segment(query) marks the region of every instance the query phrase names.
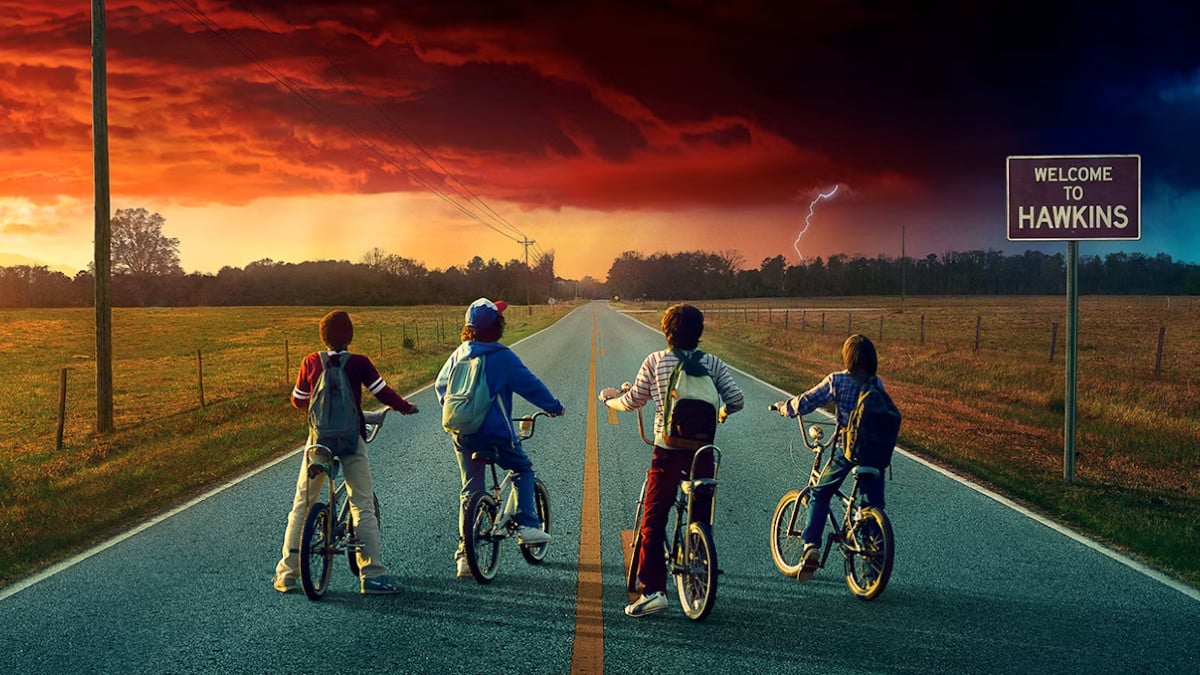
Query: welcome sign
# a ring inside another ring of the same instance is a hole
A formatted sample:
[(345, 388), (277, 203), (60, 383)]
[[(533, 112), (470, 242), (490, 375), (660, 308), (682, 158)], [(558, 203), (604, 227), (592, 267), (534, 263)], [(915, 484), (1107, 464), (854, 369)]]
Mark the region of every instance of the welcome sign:
[(1140, 240), (1140, 155), (1119, 155), (1114, 156), (1040, 156), (1007, 158), (1007, 239), (1014, 240), (1049, 241), (1068, 240)]

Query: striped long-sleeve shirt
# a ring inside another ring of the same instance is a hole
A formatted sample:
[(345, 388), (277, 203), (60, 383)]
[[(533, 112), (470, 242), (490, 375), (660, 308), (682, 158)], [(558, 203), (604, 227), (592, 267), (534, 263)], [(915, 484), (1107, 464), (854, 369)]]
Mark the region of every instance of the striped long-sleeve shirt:
[[(663, 402), (666, 398), (670, 377), (679, 359), (670, 349), (650, 353), (641, 365), (632, 388), (618, 399), (613, 406), (629, 412), (640, 408), (652, 400), (655, 404), (654, 438), (659, 447), (667, 447), (663, 439)], [(726, 412), (732, 413), (742, 409), (744, 405), (743, 393), (733, 378), (727, 365), (713, 354), (704, 352), (700, 360), (712, 376)]]

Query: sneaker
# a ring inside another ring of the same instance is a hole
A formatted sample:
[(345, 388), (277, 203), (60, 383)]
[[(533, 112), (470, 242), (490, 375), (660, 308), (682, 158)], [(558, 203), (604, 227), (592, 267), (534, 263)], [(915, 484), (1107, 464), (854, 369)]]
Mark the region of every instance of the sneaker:
[(820, 548), (814, 544), (806, 544), (802, 554), (801, 565), (797, 575), (797, 579), (800, 583), (804, 583), (810, 580), (820, 563)]
[(273, 585), (276, 590), (282, 593), (287, 593), (298, 589), (296, 578), (283, 577), (285, 578), (276, 577), (274, 580)]
[(456, 574), (457, 578), (468, 578), (472, 577), (472, 573), (470, 569), (469, 564), (465, 557), (456, 558)]
[(385, 574), (381, 576), (368, 578), (363, 578), (361, 584), (361, 594), (394, 594), (403, 593), (404, 589), (397, 580), (390, 575)]
[(647, 595), (643, 595), (637, 600), (626, 606), (624, 610), (626, 615), (633, 617), (641, 617), (661, 611), (667, 608), (668, 604), (667, 598), (665, 592), (660, 591)]
[(543, 530), (529, 526), (521, 526), (518, 530), (518, 538), (520, 543), (524, 545), (535, 545), (548, 543), (551, 539), (551, 535)]

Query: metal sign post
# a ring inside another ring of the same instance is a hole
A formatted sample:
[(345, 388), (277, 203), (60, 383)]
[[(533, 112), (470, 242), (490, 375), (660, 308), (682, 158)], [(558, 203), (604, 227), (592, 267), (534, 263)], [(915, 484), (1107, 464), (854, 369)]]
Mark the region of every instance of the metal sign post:
[(1008, 157), (1007, 162), (1007, 238), (1011, 241), (1067, 241), (1067, 265), (1066, 368), (1064, 406), (1064, 482), (1074, 482), (1076, 449), (1076, 429), (1078, 282), (1078, 244), (1080, 240), (1140, 240), (1140, 155), (1093, 156), (1052, 156)]

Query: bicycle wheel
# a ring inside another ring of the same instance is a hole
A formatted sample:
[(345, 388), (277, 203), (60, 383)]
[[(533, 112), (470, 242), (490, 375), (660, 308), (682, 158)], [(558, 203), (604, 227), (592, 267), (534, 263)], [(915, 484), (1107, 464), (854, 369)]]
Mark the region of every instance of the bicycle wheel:
[[(348, 546), (346, 552), (347, 562), (352, 573), (356, 578), (360, 577), (360, 568), (358, 562), (358, 547), (352, 546)], [(357, 534), (349, 508), (348, 499), (344, 504), (343, 509), (348, 539), (357, 542)], [(381, 525), (381, 514), (379, 501), (376, 493), (373, 498), (377, 524)]]
[(627, 593), (639, 593), (639, 582), (638, 578), (639, 568), (639, 552), (641, 541), (641, 525), (643, 516), (647, 485), (644, 480), (637, 503), (633, 528), (633, 536), (630, 555), (626, 573)]
[(872, 600), (883, 592), (889, 580), (893, 565), (894, 549), (893, 531), (889, 520), (883, 511), (872, 507), (864, 507), (860, 520), (853, 524), (847, 534), (843, 549), (847, 584), (854, 595), (863, 600)]
[(686, 616), (695, 621), (700, 621), (707, 617), (715, 604), (717, 590), (718, 568), (716, 549), (711, 530), (707, 523), (690, 523), (687, 532), (688, 556), (682, 563), (683, 570), (675, 578), (680, 602)]
[[(800, 490), (794, 489), (786, 493), (778, 503), (772, 519), (770, 543), (772, 558), (779, 572), (787, 577), (795, 578), (800, 569), (804, 543), (800, 536), (807, 519), (809, 487)], [(795, 517), (793, 526), (793, 512)]]
[[(548, 490), (540, 479), (535, 479), (535, 506), (541, 529), (547, 533), (551, 533), (551, 510)], [(521, 554), (529, 564), (539, 564), (544, 560), (548, 546), (548, 543), (520, 546)]]
[(300, 546), (300, 577), (301, 585), (307, 597), (314, 601), (321, 598), (328, 586), (334, 552), (333, 537), (330, 509), (326, 504), (318, 502), (310, 507), (302, 531)]
[(464, 525), (463, 538), (465, 546), (465, 555), (472, 574), (479, 584), (488, 584), (495, 578), (500, 558), (500, 547), (501, 539), (493, 536), (492, 532), (498, 515), (498, 507), (496, 501), (488, 494), (480, 492), (473, 495), (468, 503)]

